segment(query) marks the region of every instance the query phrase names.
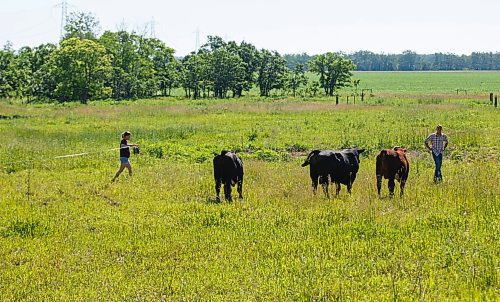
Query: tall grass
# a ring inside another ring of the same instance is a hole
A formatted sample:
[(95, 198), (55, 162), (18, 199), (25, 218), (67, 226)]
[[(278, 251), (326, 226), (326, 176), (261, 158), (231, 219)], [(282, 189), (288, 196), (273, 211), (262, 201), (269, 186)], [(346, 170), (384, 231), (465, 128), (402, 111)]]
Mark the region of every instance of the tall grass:
[[(96, 103), (88, 106), (32, 106), (0, 104), (0, 110), (22, 115), (26, 118), (0, 121), (0, 291), (4, 301), (76, 300), (159, 301), (186, 300), (356, 300), (495, 300), (498, 295), (499, 173), (499, 144), (500, 130), (497, 112), (488, 106), (459, 100), (442, 104), (395, 101), (378, 104), (336, 105), (329, 100), (229, 101), (210, 100), (195, 102), (168, 99), (127, 103), (123, 106)], [(327, 200), (320, 194), (313, 196), (307, 169), (300, 167), (306, 152), (313, 148), (337, 148), (356, 144), (369, 150), (361, 159), (361, 168), (350, 196), (343, 187), (340, 198)], [(239, 150), (245, 163), (244, 201), (214, 203), (211, 157), (223, 148)], [(404, 198), (388, 198), (386, 183), (382, 200), (377, 197), (374, 158), (378, 149), (406, 145), (411, 167)], [(422, 149), (422, 141), (439, 122), (452, 141), (443, 166), (444, 182), (437, 185), (432, 182), (433, 166), (431, 156)], [(120, 132), (126, 129), (133, 131), (132, 141), (141, 143), (142, 154), (131, 158), (135, 173), (133, 179), (123, 175), (116, 183), (109, 183), (118, 165), (118, 153), (102, 151), (117, 147)], [(54, 155), (93, 151), (90, 156), (55, 160)]]

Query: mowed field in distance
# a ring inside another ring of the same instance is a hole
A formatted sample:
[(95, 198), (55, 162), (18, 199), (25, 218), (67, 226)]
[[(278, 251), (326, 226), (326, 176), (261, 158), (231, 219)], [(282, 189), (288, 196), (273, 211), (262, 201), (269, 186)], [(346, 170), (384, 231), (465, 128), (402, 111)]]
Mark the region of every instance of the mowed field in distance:
[[(3, 301), (51, 301), (55, 300), (112, 301), (257, 301), (322, 300), (378, 301), (391, 300), (465, 300), (496, 301), (499, 291), (500, 123), (498, 110), (488, 103), (489, 91), (499, 94), (500, 73), (489, 72), (431, 73), (355, 73), (364, 87), (373, 88), (373, 95), (360, 102), (336, 105), (333, 97), (290, 97), (188, 100), (176, 97), (150, 100), (93, 102), (89, 105), (69, 104), (24, 104), (7, 100), (0, 101), (0, 114), (13, 118), (0, 120), (0, 293)], [(321, 191), (313, 197), (308, 169), (300, 166), (310, 150), (317, 148), (341, 148), (356, 145), (365, 149), (351, 196), (343, 185), (339, 198), (326, 199)], [(211, 158), (223, 148), (239, 152), (245, 165), (244, 200), (216, 203)], [(383, 181), (383, 198), (376, 196), (375, 157), (379, 149), (405, 145), (410, 163), (410, 174), (404, 197), (388, 198), (387, 181)], [(444, 182), (434, 185), (432, 156), (423, 148), (423, 141), (439, 122), (451, 141), (443, 163)], [(129, 179), (125, 172), (115, 184), (110, 182), (119, 165), (117, 149), (122, 131), (131, 130), (133, 143), (141, 143), (141, 154), (130, 156), (135, 176)], [(54, 157), (85, 152), (91, 154), (58, 159)], [(468, 89), (468, 94), (456, 94), (455, 89)]]
[[(353, 73), (353, 79), (359, 79), (360, 83), (357, 91), (360, 95), (362, 89), (373, 89), (378, 96), (390, 96), (394, 95), (399, 98), (407, 96), (419, 98), (425, 97), (434, 98), (442, 96), (447, 97), (458, 89), (460, 95), (465, 96), (465, 90), (467, 90), (467, 96), (478, 95), (487, 96), (491, 92), (500, 94), (500, 72), (496, 71), (458, 71), (402, 72), (397, 71), (393, 72), (367, 72), (359, 71)], [(339, 89), (338, 94), (342, 96), (351, 95), (355, 92), (353, 87)], [(319, 76), (309, 72), (307, 74), (309, 81), (319, 81)], [(252, 88), (250, 95), (255, 96), (259, 95), (259, 88)], [(184, 92), (180, 89), (175, 91), (175, 95), (179, 96), (183, 96)], [(275, 91), (273, 95), (279, 95), (280, 92)]]

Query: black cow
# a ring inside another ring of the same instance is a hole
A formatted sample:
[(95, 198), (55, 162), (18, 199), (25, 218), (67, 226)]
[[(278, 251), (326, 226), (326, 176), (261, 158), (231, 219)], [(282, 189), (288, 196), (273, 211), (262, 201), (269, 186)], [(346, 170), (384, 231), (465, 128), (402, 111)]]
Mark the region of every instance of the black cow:
[(351, 148), (337, 151), (327, 150), (315, 150), (310, 153), (302, 166), (303, 167), (310, 165), (310, 176), (312, 180), (312, 188), (315, 195), (317, 191), (318, 179), (323, 188), (325, 195), (330, 198), (328, 187), (330, 180), (336, 184), (336, 196), (338, 196), (340, 191), (340, 184), (346, 185), (349, 193), (351, 193), (351, 189), (359, 169), (359, 155), (366, 150), (355, 147)]
[(213, 160), (215, 185), (217, 200), (220, 200), (220, 192), (221, 184), (224, 184), (224, 190), (225, 200), (232, 201), (231, 193), (232, 189), (231, 187), (237, 185), (237, 190), (239, 194), (239, 198), (242, 199), (243, 198), (242, 193), (243, 177), (244, 173), (243, 164), (241, 160), (235, 153), (228, 151), (223, 150), (220, 154), (215, 156)]

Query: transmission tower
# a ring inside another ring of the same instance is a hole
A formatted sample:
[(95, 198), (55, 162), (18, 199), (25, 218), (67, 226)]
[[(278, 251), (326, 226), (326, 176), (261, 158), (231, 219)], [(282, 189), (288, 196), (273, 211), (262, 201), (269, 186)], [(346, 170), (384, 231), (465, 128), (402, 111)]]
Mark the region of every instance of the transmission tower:
[(151, 38), (156, 38), (155, 29), (156, 21), (155, 23), (154, 17), (152, 17), (150, 23), (150, 34)]
[(63, 38), (64, 34), (64, 28), (66, 24), (67, 16), (68, 5), (67, 0), (62, 0), (62, 2), (57, 5), (61, 7), (61, 20), (60, 35), (61, 39)]
[(195, 51), (198, 51), (200, 46), (200, 30), (198, 27), (195, 32), (196, 36), (195, 47)]

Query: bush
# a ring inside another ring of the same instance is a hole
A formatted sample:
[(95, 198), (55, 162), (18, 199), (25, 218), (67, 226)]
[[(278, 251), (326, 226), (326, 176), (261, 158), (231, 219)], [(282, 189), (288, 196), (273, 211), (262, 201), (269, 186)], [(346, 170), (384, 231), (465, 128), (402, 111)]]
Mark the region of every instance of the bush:
[(306, 145), (298, 143), (294, 143), (294, 144), (287, 147), (286, 150), (289, 152), (305, 152), (309, 149)]
[(164, 154), (163, 147), (161, 146), (153, 146), (155, 145), (148, 147), (146, 150), (147, 154), (151, 156), (159, 159), (163, 158)]
[(17, 236), (23, 238), (32, 238), (44, 236), (48, 234), (48, 227), (35, 220), (29, 220), (23, 221), (19, 220), (15, 220), (10, 223), (8, 227), (1, 231), (2, 237), (15, 237)]
[(262, 160), (266, 161), (271, 162), (279, 161), (281, 158), (280, 154), (273, 150), (265, 149), (260, 149), (262, 150), (258, 150), (253, 154), (256, 159)]

